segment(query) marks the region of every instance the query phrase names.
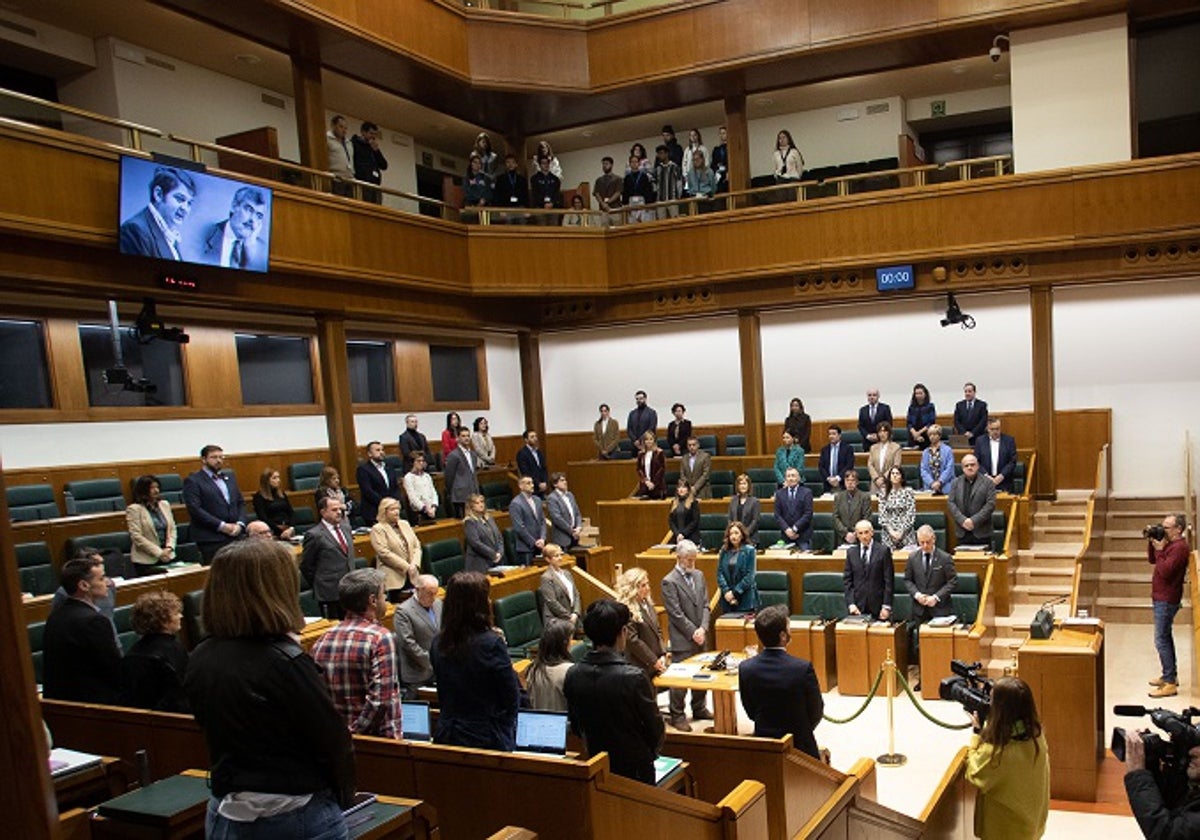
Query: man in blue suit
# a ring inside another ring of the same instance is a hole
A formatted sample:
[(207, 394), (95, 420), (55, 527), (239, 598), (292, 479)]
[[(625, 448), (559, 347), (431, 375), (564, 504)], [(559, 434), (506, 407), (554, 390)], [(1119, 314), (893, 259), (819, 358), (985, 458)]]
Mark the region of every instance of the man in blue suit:
[(515, 549), (517, 565), (531, 566), (533, 557), (540, 553), (545, 544), (545, 525), (542, 499), (534, 495), (534, 482), (531, 476), (523, 476), (518, 481), (519, 493), (509, 504), (510, 519), (515, 538)]
[(1014, 437), (1002, 433), (1000, 418), (991, 418), (987, 425), (987, 436), (978, 440), (975, 444), (975, 454), (979, 461), (981, 473), (991, 479), (995, 486), (997, 492), (1012, 492), (1012, 479), (1016, 465), (1016, 449)]
[(220, 473), (224, 463), (223, 449), (215, 445), (207, 445), (201, 450), (202, 468), (186, 477), (183, 483), (183, 498), (190, 517), (190, 536), (200, 549), (204, 564), (208, 564), (219, 549), (245, 535), (246, 521), (244, 511), (244, 500), (235, 480)]
[(834, 493), (842, 489), (842, 477), (846, 471), (854, 468), (854, 452), (852, 444), (841, 441), (841, 427), (833, 423), (828, 429), (828, 435), (829, 443), (821, 449), (818, 461), (818, 469), (826, 492)]
[(744, 661), (739, 666), (739, 688), (742, 704), (749, 718), (755, 722), (754, 737), (777, 738), (791, 732), (794, 746), (817, 759), (821, 758), (813, 730), (822, 718), (824, 704), (816, 674), (810, 661), (790, 655), (785, 649), (790, 640), (788, 611), (784, 605), (776, 604), (764, 608), (757, 614), (754, 624), (762, 649), (758, 655)]
[(799, 472), (795, 467), (789, 467), (786, 472), (784, 486), (777, 491), (774, 500), (774, 513), (779, 530), (782, 532), (785, 542), (793, 544), (800, 550), (806, 551), (811, 549), (812, 537), (813, 497), (811, 491), (800, 483)]
[(973, 447), (984, 437), (989, 418), (987, 402), (976, 398), (976, 388), (974, 383), (969, 382), (964, 384), (964, 399), (956, 404), (953, 420), (955, 434), (965, 435)]

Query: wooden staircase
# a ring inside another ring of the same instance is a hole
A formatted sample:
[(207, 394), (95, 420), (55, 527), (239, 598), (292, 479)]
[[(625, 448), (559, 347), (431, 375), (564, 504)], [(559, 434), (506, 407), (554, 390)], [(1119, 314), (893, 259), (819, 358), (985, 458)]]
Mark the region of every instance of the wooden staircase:
[[(1111, 497), (1109, 501), (1103, 549), (1098, 606), (1098, 616), (1109, 622), (1140, 624), (1153, 624), (1150, 584), (1153, 568), (1147, 560), (1147, 541), (1142, 536), (1142, 529), (1147, 525), (1160, 522), (1167, 512), (1182, 510), (1182, 497), (1130, 498)], [(1189, 623), (1191, 619), (1190, 604), (1185, 588), (1184, 605), (1176, 619), (1177, 624)]]

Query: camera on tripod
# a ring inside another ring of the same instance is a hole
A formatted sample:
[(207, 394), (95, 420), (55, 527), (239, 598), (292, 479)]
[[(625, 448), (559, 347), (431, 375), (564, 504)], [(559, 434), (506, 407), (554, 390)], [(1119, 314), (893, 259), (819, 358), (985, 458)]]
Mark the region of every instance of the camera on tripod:
[(948, 700), (960, 703), (966, 712), (976, 714), (981, 725), (985, 722), (990, 711), (993, 682), (990, 678), (980, 676), (981, 662), (969, 663), (959, 660), (952, 660), (950, 664), (953, 676), (944, 678), (939, 685), (939, 697), (944, 700)]
[[(1117, 716), (1138, 716), (1148, 715), (1155, 726), (1167, 734), (1169, 740), (1151, 731), (1141, 734), (1132, 731), (1131, 736), (1140, 737), (1144, 745), (1146, 769), (1150, 771), (1168, 807), (1174, 807), (1188, 792), (1187, 768), (1189, 761), (1189, 750), (1200, 745), (1200, 727), (1192, 723), (1192, 718), (1200, 716), (1200, 709), (1191, 706), (1180, 713), (1161, 708), (1149, 709), (1142, 706), (1116, 705), (1113, 710)], [(1123, 763), (1126, 758), (1126, 732), (1117, 726), (1113, 732), (1111, 747), (1113, 754)]]

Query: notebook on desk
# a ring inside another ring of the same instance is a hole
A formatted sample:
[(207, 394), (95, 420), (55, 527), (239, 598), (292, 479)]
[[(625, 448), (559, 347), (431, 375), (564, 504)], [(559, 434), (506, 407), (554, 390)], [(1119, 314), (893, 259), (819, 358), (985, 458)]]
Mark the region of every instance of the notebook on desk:
[(566, 751), (568, 717), (566, 712), (531, 710), (521, 710), (517, 711), (517, 727), (515, 748), (514, 752), (549, 757), (565, 757)]
[(431, 722), (430, 703), (423, 701), (401, 701), (402, 731), (404, 739), (414, 741), (431, 741)]

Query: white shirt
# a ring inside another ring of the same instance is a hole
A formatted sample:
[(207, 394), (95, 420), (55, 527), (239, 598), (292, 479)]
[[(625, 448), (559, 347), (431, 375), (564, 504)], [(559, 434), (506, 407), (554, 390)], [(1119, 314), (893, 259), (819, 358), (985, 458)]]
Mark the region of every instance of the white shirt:
[(428, 507), (436, 507), (438, 503), (438, 495), (434, 487), (432, 477), (427, 473), (417, 474), (410, 472), (405, 475), (403, 480), (405, 491), (409, 500), (410, 507), (416, 510), (423, 510)]
[(167, 225), (165, 221), (153, 205), (148, 203), (147, 207), (152, 218), (165, 238), (176, 260), (182, 260), (179, 249), (180, 235), (178, 231)]
[(651, 480), (652, 471), (651, 466), (653, 456), (653, 452), (646, 452), (642, 454), (643, 466), (643, 470), (646, 476), (647, 481)]
[(554, 574), (565, 589), (569, 597), (573, 600), (575, 589), (570, 575), (564, 569), (553, 569)]
[(991, 475), (1000, 475), (999, 451), (1001, 442), (998, 438), (994, 440), (989, 438), (989, 444), (992, 468)]

